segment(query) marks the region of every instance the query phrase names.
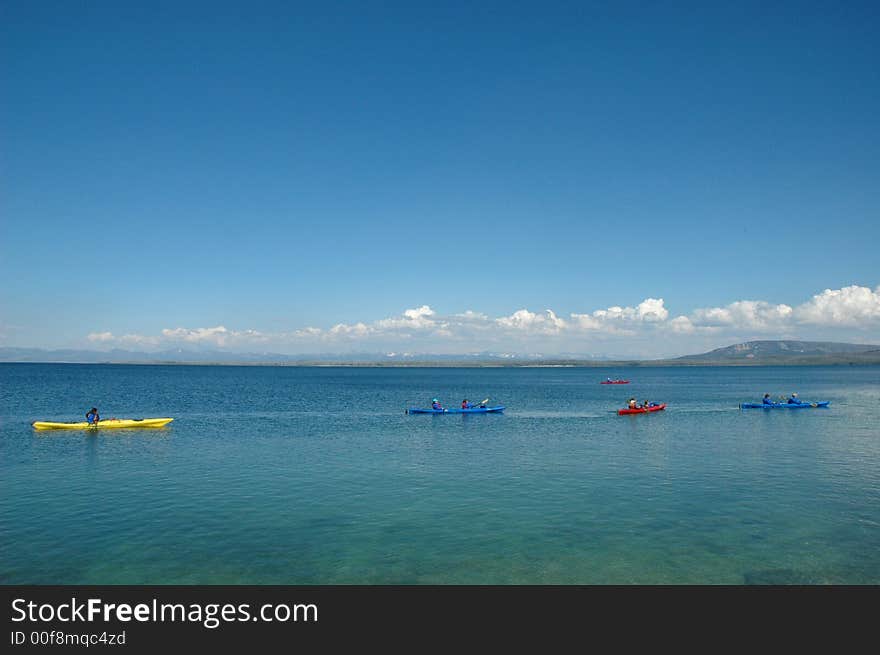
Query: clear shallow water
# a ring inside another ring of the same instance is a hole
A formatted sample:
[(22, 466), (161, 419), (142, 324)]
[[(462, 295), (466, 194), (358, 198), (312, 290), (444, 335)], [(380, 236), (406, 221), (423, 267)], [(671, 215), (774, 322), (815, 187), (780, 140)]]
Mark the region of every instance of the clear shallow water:
[[(0, 583), (122, 584), (577, 583), (880, 584), (880, 367), (599, 369), (385, 369), (55, 365), (0, 365)], [(34, 433), (31, 420), (77, 420), (94, 403), (105, 417), (174, 416), (169, 429)], [(436, 394), (448, 405), (488, 397), (509, 407), (503, 415), (404, 415), (407, 405), (424, 405)], [(738, 410), (738, 403), (759, 398), (766, 391), (778, 396), (797, 391), (804, 400), (832, 400), (830, 410)], [(614, 412), (630, 395), (670, 403), (665, 413), (618, 417)], [(598, 385), (599, 380), (625, 374), (632, 385)]]

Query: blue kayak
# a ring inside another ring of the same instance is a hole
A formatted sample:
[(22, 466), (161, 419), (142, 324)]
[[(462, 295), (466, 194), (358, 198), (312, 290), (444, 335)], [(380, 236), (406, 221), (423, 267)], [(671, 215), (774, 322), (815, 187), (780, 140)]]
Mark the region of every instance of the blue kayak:
[(433, 409), (409, 408), (405, 413), (412, 414), (472, 414), (495, 413), (501, 412), (506, 408), (503, 406), (496, 406), (494, 407), (477, 407), (469, 409), (458, 409), (454, 408), (437, 410)]
[(791, 403), (775, 403), (771, 404), (757, 403), (744, 403), (740, 405), (740, 409), (753, 408), (762, 408), (766, 409), (781, 408), (792, 408), (790, 409), (805, 408), (826, 407), (831, 403), (828, 401), (811, 403), (809, 402)]

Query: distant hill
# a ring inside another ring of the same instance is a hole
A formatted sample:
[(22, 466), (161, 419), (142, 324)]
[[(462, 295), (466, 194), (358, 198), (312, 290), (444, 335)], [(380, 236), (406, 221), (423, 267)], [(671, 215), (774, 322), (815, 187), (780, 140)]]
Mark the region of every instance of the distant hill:
[(763, 340), (743, 343), (716, 349), (706, 353), (680, 357), (669, 361), (669, 363), (688, 364), (743, 364), (747, 365), (790, 364), (880, 363), (880, 345), (852, 344), (846, 343), (779, 340)]

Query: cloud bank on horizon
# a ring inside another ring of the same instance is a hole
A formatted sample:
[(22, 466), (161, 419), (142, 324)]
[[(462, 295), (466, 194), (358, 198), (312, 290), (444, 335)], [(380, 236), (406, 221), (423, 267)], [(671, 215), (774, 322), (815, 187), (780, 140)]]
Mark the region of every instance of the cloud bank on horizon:
[(662, 298), (647, 298), (635, 306), (614, 306), (585, 313), (572, 313), (564, 317), (549, 309), (537, 313), (523, 308), (509, 315), (494, 318), (476, 311), (442, 316), (428, 305), (405, 310), (401, 315), (368, 322), (340, 323), (328, 328), (309, 327), (283, 332), (265, 332), (253, 329), (229, 329), (224, 326), (189, 328), (166, 328), (156, 335), (127, 334), (116, 335), (108, 331), (91, 333), (86, 337), (92, 345), (145, 350), (186, 346), (236, 350), (253, 349), (291, 353), (394, 351), (453, 354), (488, 350), (521, 353), (578, 353), (668, 356), (695, 352), (695, 347), (710, 348), (728, 344), (732, 340), (767, 338), (880, 341), (880, 289), (854, 285), (838, 289), (827, 289), (799, 305), (773, 304), (760, 300), (740, 300), (721, 307), (699, 308), (686, 315), (671, 316)]

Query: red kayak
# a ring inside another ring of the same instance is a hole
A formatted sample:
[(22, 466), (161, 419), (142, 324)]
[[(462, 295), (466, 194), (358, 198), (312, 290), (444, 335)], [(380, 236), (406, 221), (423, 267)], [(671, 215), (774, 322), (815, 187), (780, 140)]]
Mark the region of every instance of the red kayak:
[(622, 409), (618, 410), (618, 415), (636, 414), (653, 412), (658, 411), (665, 410), (666, 404), (664, 403), (659, 405), (646, 408), (628, 409), (630, 408)]
[(607, 381), (601, 381), (600, 384), (629, 384), (630, 380), (619, 380), (611, 381), (605, 380)]

